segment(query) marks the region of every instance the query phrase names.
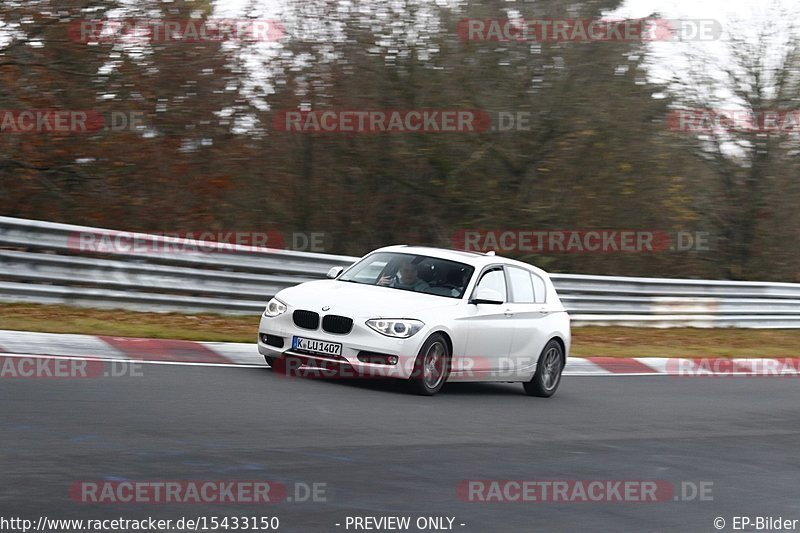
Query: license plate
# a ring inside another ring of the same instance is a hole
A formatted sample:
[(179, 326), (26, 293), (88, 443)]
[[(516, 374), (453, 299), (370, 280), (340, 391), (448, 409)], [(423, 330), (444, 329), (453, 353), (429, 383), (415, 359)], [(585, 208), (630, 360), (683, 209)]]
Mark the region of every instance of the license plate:
[(323, 355), (332, 355), (341, 356), (342, 346), (340, 343), (336, 343), (294, 336), (293, 339), (292, 348), (296, 350), (301, 350)]

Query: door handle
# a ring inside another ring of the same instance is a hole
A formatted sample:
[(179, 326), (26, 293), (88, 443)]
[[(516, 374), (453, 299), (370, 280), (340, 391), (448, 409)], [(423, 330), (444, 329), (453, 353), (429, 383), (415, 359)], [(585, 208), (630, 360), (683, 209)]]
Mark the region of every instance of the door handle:
[(504, 314), (506, 317), (510, 317), (514, 315), (514, 314), (513, 310), (509, 309), (505, 309), (507, 310), (504, 310)]

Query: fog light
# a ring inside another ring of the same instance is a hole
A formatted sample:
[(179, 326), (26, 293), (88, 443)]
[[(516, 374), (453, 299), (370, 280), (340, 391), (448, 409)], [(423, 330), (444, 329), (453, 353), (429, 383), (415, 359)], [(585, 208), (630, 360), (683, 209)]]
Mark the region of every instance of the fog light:
[(261, 342), (270, 346), (278, 348), (282, 348), (284, 344), (283, 338), (275, 335), (261, 333), (263, 334), (260, 334)]
[(396, 365), (399, 359), (398, 356), (386, 354), (382, 354), (362, 351), (357, 356), (358, 360), (365, 363), (387, 365)]

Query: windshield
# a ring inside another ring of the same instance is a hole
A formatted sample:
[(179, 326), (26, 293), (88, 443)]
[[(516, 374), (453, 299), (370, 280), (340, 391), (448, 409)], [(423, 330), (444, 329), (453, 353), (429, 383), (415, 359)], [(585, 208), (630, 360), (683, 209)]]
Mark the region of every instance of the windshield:
[(453, 298), (462, 298), (474, 270), (472, 266), (457, 262), (421, 255), (387, 252), (379, 252), (365, 257), (337, 279), (342, 281), (381, 286)]

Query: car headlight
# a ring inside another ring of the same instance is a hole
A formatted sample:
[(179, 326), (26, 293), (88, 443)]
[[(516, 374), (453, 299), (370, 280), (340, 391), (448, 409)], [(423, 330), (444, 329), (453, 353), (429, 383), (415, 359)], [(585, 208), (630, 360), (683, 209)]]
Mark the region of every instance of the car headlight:
[(287, 306), (282, 302), (276, 298), (272, 298), (267, 304), (265, 309), (263, 315), (267, 317), (275, 317), (281, 315), (287, 311)]
[(370, 328), (384, 335), (399, 338), (407, 338), (412, 336), (418, 332), (425, 324), (419, 320), (405, 319), (372, 319), (365, 322)]

